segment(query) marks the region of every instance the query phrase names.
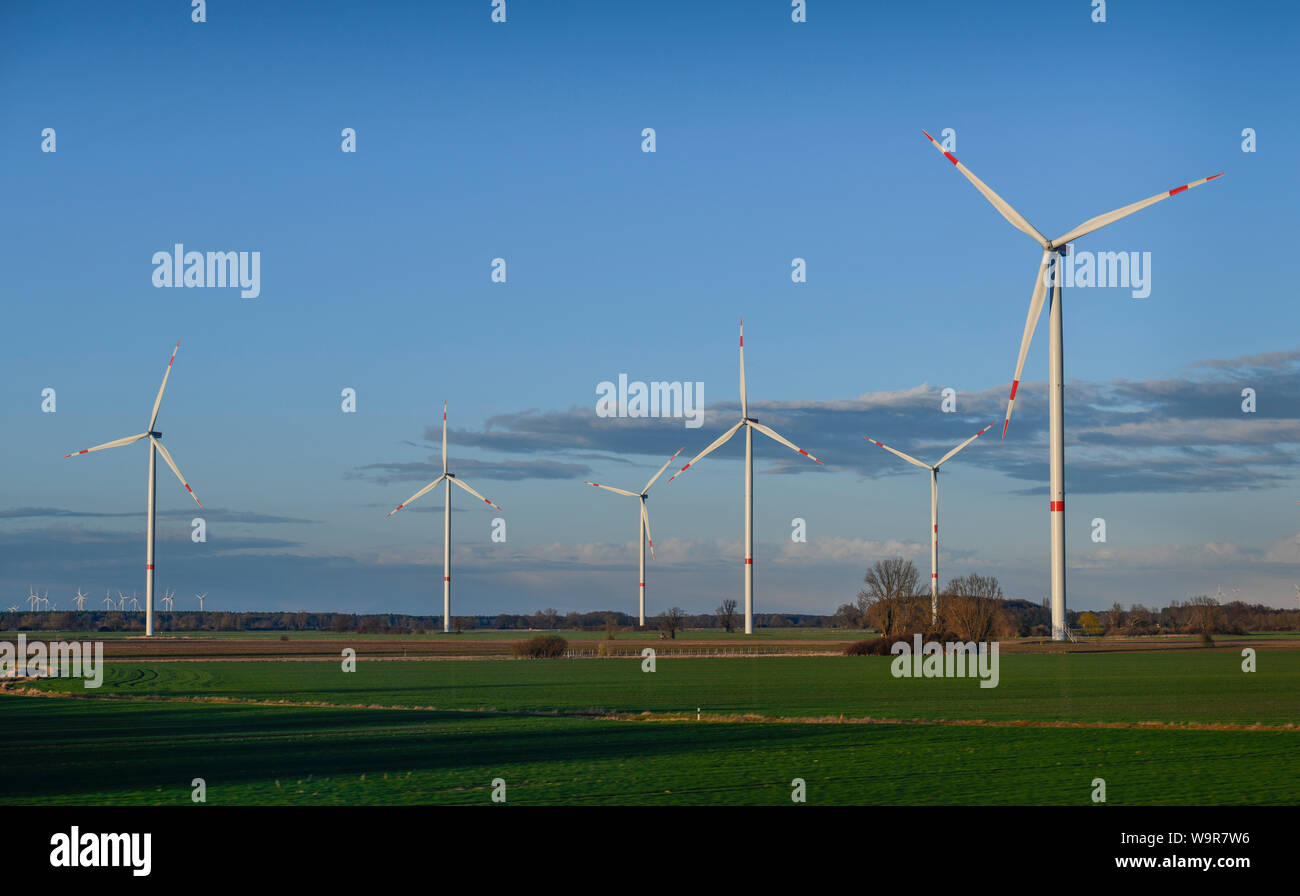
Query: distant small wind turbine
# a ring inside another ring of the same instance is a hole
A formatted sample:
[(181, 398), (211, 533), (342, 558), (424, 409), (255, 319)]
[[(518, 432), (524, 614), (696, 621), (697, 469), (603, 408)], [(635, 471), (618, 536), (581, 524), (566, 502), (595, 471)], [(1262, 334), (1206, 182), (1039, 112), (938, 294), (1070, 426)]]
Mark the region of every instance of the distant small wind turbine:
[(863, 437), (868, 441), (915, 465), (929, 470), (931, 482), (931, 559), (932, 625), (938, 625), (938, 574), (937, 570), (938, 552), (938, 468), (970, 444), (995, 424), (990, 424), (950, 451), (934, 465), (927, 464), (913, 457), (868, 437)]
[(654, 557), (653, 541), (650, 532), (646, 503), (650, 488), (684, 448), (680, 448), (650, 479), (639, 494), (603, 484), (588, 481), (584, 483), (616, 493), (640, 499), (640, 563), (639, 596), (639, 625), (645, 626), (645, 551), (648, 540), (652, 558)]
[(196, 594), (196, 597), (199, 603), (200, 607), (200, 612), (203, 612), (203, 603), (207, 593), (206, 592), (201, 594)]
[(29, 595), (26, 600), (29, 604), (29, 609), (35, 610), (40, 603), (41, 599), (38, 593), (33, 589), (35, 588), (29, 586)]
[(445, 483), (444, 504), (444, 610), (443, 615), (444, 633), (451, 633), (450, 615), (451, 489), (452, 482), (475, 497), (498, 510), (502, 509), (470, 487), (453, 473), (448, 472), (447, 437), (447, 404), (444, 400), (442, 436), (442, 475), (418, 491), (388, 514), (388, 518), (410, 504), (436, 487), (440, 482)]
[(84, 611), (84, 606), (87, 595), (83, 594), (80, 588), (78, 588), (74, 599), (78, 611)]
[(171, 592), (169, 591), (164, 594), (161, 602), (166, 610), (171, 611), (173, 608), (173, 604), (174, 600)]
[(106, 596), (104, 600), (107, 611), (111, 611), (114, 607), (114, 603), (111, 597), (106, 592)]

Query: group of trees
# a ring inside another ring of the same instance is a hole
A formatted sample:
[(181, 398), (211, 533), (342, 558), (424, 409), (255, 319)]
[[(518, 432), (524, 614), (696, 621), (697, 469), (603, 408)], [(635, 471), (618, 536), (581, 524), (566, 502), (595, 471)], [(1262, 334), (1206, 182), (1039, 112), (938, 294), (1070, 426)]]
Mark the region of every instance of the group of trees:
[(1076, 624), (1083, 633), (1093, 636), (1123, 636), (1136, 637), (1165, 633), (1200, 634), (1243, 634), (1248, 632), (1287, 631), (1300, 629), (1300, 611), (1286, 610), (1236, 601), (1221, 604), (1216, 598), (1200, 594), (1184, 603), (1175, 602), (1161, 609), (1149, 608), (1140, 603), (1133, 604), (1127, 611), (1117, 602), (1107, 611), (1078, 613)]
[[(842, 604), (832, 618), (835, 625), (846, 628), (871, 628), (889, 637), (918, 632), (937, 635), (950, 633), (964, 640), (987, 640), (1000, 637), (1050, 636), (1050, 611), (1046, 601), (1040, 605), (1021, 600), (1006, 600), (996, 578), (973, 574), (952, 579), (940, 592), (938, 626), (931, 624), (931, 594), (919, 589), (919, 574), (913, 562), (897, 556), (876, 562), (864, 575), (864, 585), (854, 603)], [(1066, 622), (1090, 636), (1144, 636), (1165, 633), (1202, 634), (1242, 634), (1246, 632), (1300, 630), (1300, 612), (1235, 601), (1223, 605), (1211, 597), (1203, 595), (1160, 609), (1150, 609), (1138, 603), (1126, 611), (1117, 603), (1108, 611), (1068, 613)]]
[(996, 578), (974, 574), (952, 579), (939, 595), (937, 627), (933, 622), (931, 594), (918, 590), (919, 574), (914, 563), (901, 557), (893, 557), (876, 562), (864, 575), (865, 587), (860, 590), (854, 603), (841, 605), (833, 618), (842, 628), (873, 628), (889, 638), (917, 632), (933, 635), (951, 634), (965, 641), (981, 641), (1017, 635), (1019, 626), (1013, 616), (1005, 610), (1003, 592)]

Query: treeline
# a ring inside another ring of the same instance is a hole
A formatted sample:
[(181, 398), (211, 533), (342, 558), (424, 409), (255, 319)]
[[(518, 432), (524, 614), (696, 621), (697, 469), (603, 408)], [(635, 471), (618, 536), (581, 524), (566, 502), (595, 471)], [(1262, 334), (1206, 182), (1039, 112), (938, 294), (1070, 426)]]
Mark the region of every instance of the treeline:
[[(864, 575), (865, 588), (860, 590), (855, 602), (841, 605), (831, 620), (836, 627), (872, 629), (888, 636), (914, 632), (957, 635), (964, 640), (1023, 637), (1048, 637), (1052, 634), (1050, 604), (1005, 599), (997, 579), (974, 574), (950, 580), (938, 595), (938, 620), (932, 619), (932, 596), (919, 588), (919, 573), (911, 560), (895, 557), (876, 562)], [(1181, 603), (1176, 601), (1158, 610), (1135, 604), (1125, 611), (1117, 602), (1109, 611), (1067, 611), (1066, 626), (1090, 636), (1149, 636), (1163, 634), (1241, 634), (1259, 632), (1300, 630), (1300, 610), (1281, 609), (1235, 601), (1223, 604), (1205, 594)]]
[(1096, 636), (1123, 636), (1136, 637), (1165, 633), (1245, 634), (1251, 632), (1290, 631), (1300, 629), (1300, 610), (1288, 610), (1236, 601), (1221, 604), (1213, 597), (1200, 595), (1184, 603), (1175, 602), (1161, 609), (1148, 608), (1138, 602), (1125, 611), (1117, 602), (1110, 610), (1098, 612), (1090, 611), (1072, 614), (1072, 622), (1085, 634)]
[[(155, 613), (155, 632), (325, 632), (375, 634), (421, 634), (443, 631), (442, 615), (382, 614), (358, 614), (315, 612), (163, 612)], [(453, 632), (484, 630), (571, 630), (582, 631), (637, 630), (636, 616), (613, 611), (573, 612), (563, 614), (550, 608), (533, 614), (505, 614), (451, 617)], [(0, 611), (0, 631), (60, 630), (65, 631), (145, 632), (145, 620), (143, 611), (42, 611)], [(755, 614), (755, 627), (826, 627), (833, 624), (830, 616), (811, 614), (773, 614)], [(684, 614), (679, 617), (679, 628), (709, 628), (722, 626), (716, 614)], [(661, 629), (660, 617), (647, 618), (646, 632)]]

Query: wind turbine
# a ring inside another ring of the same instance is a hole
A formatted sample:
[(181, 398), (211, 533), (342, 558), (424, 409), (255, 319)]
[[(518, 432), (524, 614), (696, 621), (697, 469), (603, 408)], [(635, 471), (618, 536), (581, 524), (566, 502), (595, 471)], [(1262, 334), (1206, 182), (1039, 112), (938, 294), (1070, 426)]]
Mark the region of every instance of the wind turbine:
[(33, 587), (29, 586), (29, 594), (27, 601), (29, 604), (29, 609), (34, 611), (40, 603), (41, 599), (39, 595), (35, 591)]
[(203, 612), (203, 603), (206, 596), (206, 592), (201, 594), (196, 594), (196, 597), (200, 605), (200, 612)]
[(202, 507), (201, 503), (183, 476), (169, 453), (160, 440), (163, 433), (154, 430), (167, 381), (180, 343), (179, 338), (170, 359), (154, 403), (147, 432), (106, 443), (64, 456), (69, 457), (109, 448), (126, 445), (147, 438), (149, 443), (148, 504), (146, 563), (146, 636), (153, 636), (154, 597), (154, 575), (156, 492), (156, 455), (160, 454), (191, 497)]
[[(140, 605), (137, 597), (133, 591), (133, 595), (131, 599), (131, 611), (140, 611)], [(151, 612), (149, 616), (152, 616)], [(150, 622), (152, 621), (150, 618)]]
[(451, 484), (453, 483), (497, 510), (501, 508), (481, 495), (453, 473), (448, 472), (447, 437), (447, 403), (444, 399), (442, 431), (442, 475), (418, 491), (388, 514), (387, 518), (410, 504), (436, 487), (440, 482), (445, 484), (444, 503), (444, 576), (443, 585), (444, 607), (443, 617), (445, 634), (451, 632), (450, 618), (451, 500)]
[(937, 570), (938, 552), (938, 478), (939, 468), (994, 425), (990, 424), (951, 450), (934, 465), (927, 464), (907, 454), (868, 437), (864, 436), (866, 440), (914, 465), (927, 469), (930, 473), (931, 487), (931, 558), (932, 625), (938, 625), (938, 574)]
[(80, 588), (78, 588), (74, 600), (78, 611), (84, 611), (84, 606), (87, 595), (83, 594)]
[(106, 611), (111, 611), (114, 607), (114, 603), (112, 600), (111, 596), (106, 593), (106, 596), (104, 600), (106, 607)]
[(745, 558), (744, 562), (745, 604), (745, 634), (753, 634), (753, 433), (756, 431), (786, 446), (818, 463), (822, 462), (783, 437), (748, 414), (743, 345), (743, 317), (740, 323), (739, 358), (741, 411), (742, 415), (739, 421), (670, 478), (670, 482), (701, 459), (725, 443), (741, 429), (745, 429), (746, 442), (745, 459)]
[(124, 595), (120, 589), (119, 592), (119, 599), (117, 609), (120, 611), (124, 612), (126, 608), (126, 599)]
[(639, 611), (639, 626), (645, 626), (645, 553), (647, 540), (649, 544), (652, 558), (654, 557), (653, 541), (650, 532), (646, 503), (650, 488), (685, 447), (679, 449), (650, 479), (639, 494), (607, 485), (588, 481), (584, 483), (619, 494), (640, 499), (640, 525), (639, 529), (640, 549)]
[(171, 591), (166, 591), (162, 599), (162, 604), (167, 611), (172, 611), (174, 601)]
[(1055, 240), (1048, 240), (1017, 211), (947, 151), (924, 130), (926, 137), (980, 192), (1011, 224), (1038, 242), (1043, 252), (1035, 280), (1004, 422), (1003, 439), (1006, 433), (1027, 353), (1045, 299), (1049, 265), (1051, 266), (1052, 297), (1050, 305), (1049, 378), (1049, 442), (1050, 476), (1049, 514), (1051, 538), (1052, 638), (1058, 641), (1066, 640), (1065, 540), (1064, 517), (1063, 330), (1061, 258), (1068, 253), (1069, 243), (1147, 207), (1221, 176), (1222, 172), (1154, 195), (1145, 199), (1089, 219)]

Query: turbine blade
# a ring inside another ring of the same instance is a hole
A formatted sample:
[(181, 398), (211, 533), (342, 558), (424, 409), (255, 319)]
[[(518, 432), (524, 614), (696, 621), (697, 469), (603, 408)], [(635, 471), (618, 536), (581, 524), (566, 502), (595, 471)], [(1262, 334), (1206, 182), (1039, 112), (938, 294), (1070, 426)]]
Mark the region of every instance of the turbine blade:
[(1052, 252), (1045, 249), (1036, 277), (1015, 371), (1012, 384), (1004, 423), (1003, 438), (1005, 438), (1025, 361), (1032, 338), (1043, 307), (1046, 294), (1046, 283), (1044, 277)]
[(668, 480), (670, 482), (694, 464), (723, 444), (736, 434), (745, 423), (743, 418), (684, 466)]
[(684, 450), (684, 446), (676, 451), (646, 484), (642, 491), (643, 494), (649, 491), (650, 488), (679, 454)]
[(443, 473), (446, 474), (448, 470), (447, 443), (447, 402), (444, 398), (444, 407), (442, 425), (442, 453)]
[(966, 440), (950, 451), (939, 461), (934, 466), (936, 469), (963, 449), (976, 439), (983, 434), (995, 424), (989, 424), (974, 435)]
[(931, 469), (930, 465), (926, 464), (915, 458), (907, 454), (864, 435), (864, 439), (886, 450), (912, 464), (927, 469)]
[(1223, 175), (1219, 173), (1170, 190), (1164, 191), (1148, 198), (1124, 207), (1093, 218), (1078, 226), (1053, 242), (1053, 246), (1061, 246), (1110, 224), (1127, 216), (1182, 192), (1201, 185)]
[(655, 560), (655, 553), (653, 543), (653, 539), (650, 530), (646, 505), (643, 500), (641, 503), (641, 514), (642, 522), (644, 526), (652, 557)]
[(637, 493), (598, 483), (588, 481), (584, 481), (584, 483), (601, 489), (607, 490), (622, 495), (634, 497), (640, 497)]
[(150, 440), (186, 490), (199, 506), (203, 506), (188, 483), (185, 479), (168, 451), (160, 441), (150, 436)]
[(148, 432), (116, 440), (66, 455), (65, 458), (80, 455), (105, 449), (130, 444), (150, 436)]
[(439, 484), (447, 476), (444, 474), (433, 481), (417, 492), (385, 516), (390, 517), (398, 511), (412, 503), (419, 498), (426, 494)]
[(976, 176), (951, 153), (945, 151), (933, 137), (923, 130), (926, 137), (985, 197), (1013, 226), (1032, 237), (1045, 249), (1049, 244), (1045, 237), (1039, 232), (1016, 210)]
[(750, 421), (749, 425), (756, 430), (766, 435), (770, 438), (787, 446), (798, 453), (808, 457), (819, 464), (825, 464), (805, 450), (800, 448), (767, 426), (756, 422)]
[(153, 431), (159, 411), (165, 389), (175, 357), (179, 347), (180, 339), (178, 339), (168, 363), (165, 373), (154, 403), (151, 415), (151, 419), (148, 427), (149, 431)]
[(747, 394), (745, 370), (743, 344), (743, 316), (740, 323), (740, 330), (739, 349), (740, 393), (742, 408), (742, 417), (747, 417)]
[(455, 484), (462, 488), (472, 495), (498, 510), (503, 510), (499, 506), (484, 497), (463, 481), (452, 476), (451, 481)]

